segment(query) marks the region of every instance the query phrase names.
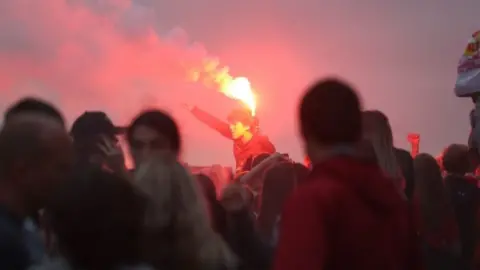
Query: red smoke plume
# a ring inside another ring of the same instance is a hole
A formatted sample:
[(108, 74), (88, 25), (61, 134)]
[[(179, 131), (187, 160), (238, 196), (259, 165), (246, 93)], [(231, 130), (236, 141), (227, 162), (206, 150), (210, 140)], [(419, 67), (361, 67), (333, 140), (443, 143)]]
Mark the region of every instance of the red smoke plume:
[(158, 106), (166, 109), (183, 101), (182, 87), (186, 85), (186, 69), (202, 63), (207, 56), (203, 47), (197, 43), (190, 43), (184, 31), (176, 29), (165, 35), (161, 35), (157, 32), (153, 12), (147, 7), (133, 3), (129, 0), (42, 0), (5, 0), (0, 2), (0, 92), (2, 96), (0, 108), (4, 108), (15, 99), (28, 94), (42, 97), (52, 101), (62, 108), (70, 122), (83, 111), (87, 109), (94, 110), (105, 109), (115, 121), (124, 123), (143, 106)]

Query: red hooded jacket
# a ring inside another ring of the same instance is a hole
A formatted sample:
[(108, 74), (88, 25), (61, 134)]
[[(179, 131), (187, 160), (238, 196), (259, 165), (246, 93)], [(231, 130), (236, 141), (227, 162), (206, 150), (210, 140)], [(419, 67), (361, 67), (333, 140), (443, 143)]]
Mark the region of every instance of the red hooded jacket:
[(394, 185), (392, 180), (386, 178), (381, 170), (376, 164), (366, 163), (351, 157), (336, 157), (315, 165), (309, 179), (303, 183), (286, 203), (283, 214), (278, 247), (274, 264), (274, 270), (320, 270), (325, 269), (348, 270), (355, 269), (410, 270), (419, 269), (420, 253), (415, 229), (408, 204)]
[(276, 148), (270, 141), (268, 137), (258, 133), (254, 133), (252, 138), (249, 142), (245, 143), (238, 139), (234, 140), (232, 136), (229, 124), (217, 118), (202, 110), (195, 106), (191, 111), (192, 113), (197, 119), (218, 132), (225, 137), (234, 141), (233, 147), (233, 151), (236, 164), (236, 173), (239, 173), (244, 165), (248, 158), (256, 156), (263, 153), (272, 154), (276, 152)]

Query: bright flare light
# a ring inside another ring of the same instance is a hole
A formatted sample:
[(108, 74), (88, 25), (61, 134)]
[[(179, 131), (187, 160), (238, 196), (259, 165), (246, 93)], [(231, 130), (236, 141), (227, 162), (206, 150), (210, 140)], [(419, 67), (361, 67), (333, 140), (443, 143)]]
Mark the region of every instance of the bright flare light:
[(214, 87), (216, 88), (227, 97), (240, 101), (248, 107), (254, 117), (256, 113), (256, 98), (249, 81), (246, 77), (232, 77), (229, 73), (228, 67), (219, 67), (219, 63), (217, 59), (208, 59), (204, 61), (202, 68), (189, 70), (188, 75), (189, 79), (193, 81), (201, 82), (208, 87)]
[(238, 77), (223, 85), (221, 91), (223, 93), (228, 97), (241, 101), (246, 105), (247, 105), (251, 112), (253, 117), (256, 111), (256, 101), (255, 96), (252, 90), (251, 85), (248, 79), (244, 77)]

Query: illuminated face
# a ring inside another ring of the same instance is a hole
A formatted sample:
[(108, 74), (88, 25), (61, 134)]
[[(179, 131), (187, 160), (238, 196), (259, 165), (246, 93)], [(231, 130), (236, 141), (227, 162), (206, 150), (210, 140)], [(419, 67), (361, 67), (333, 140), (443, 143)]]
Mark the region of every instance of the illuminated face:
[(146, 160), (159, 153), (167, 151), (172, 151), (170, 142), (164, 135), (149, 127), (141, 125), (135, 128), (132, 134), (131, 149), (131, 153), (134, 160), (135, 164), (140, 164)]
[(232, 134), (232, 138), (234, 139), (238, 139), (244, 136), (247, 131), (249, 131), (250, 127), (245, 125), (240, 122), (237, 122), (233, 124), (230, 124), (230, 129)]

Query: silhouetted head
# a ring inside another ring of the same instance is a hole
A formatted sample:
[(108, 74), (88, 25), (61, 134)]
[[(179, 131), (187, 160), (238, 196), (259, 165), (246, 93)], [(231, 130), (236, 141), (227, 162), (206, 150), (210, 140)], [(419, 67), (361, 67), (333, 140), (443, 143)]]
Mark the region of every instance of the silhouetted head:
[(309, 155), (313, 162), (319, 151), (322, 149), (333, 147), (339, 145), (354, 145), (360, 140), (362, 131), (361, 108), (360, 100), (353, 88), (346, 83), (336, 79), (328, 78), (317, 82), (308, 88), (299, 105), (299, 114), (300, 130)]
[(65, 128), (65, 121), (63, 116), (61, 112), (50, 103), (41, 99), (36, 98), (32, 97), (25, 97), (12, 104), (6, 111), (4, 115), (4, 122), (9, 121), (13, 117), (22, 113), (39, 114), (45, 115), (53, 118), (57, 120)]
[(473, 170), (473, 165), (470, 156), (469, 149), (467, 145), (455, 144), (451, 144), (453, 145), (448, 146), (443, 153), (442, 158), (442, 162), (443, 168), (446, 172), (456, 174), (463, 175)]
[(95, 164), (101, 166), (105, 163), (105, 154), (99, 149), (99, 144), (104, 144), (104, 140), (107, 139), (113, 143), (119, 143), (116, 136), (123, 133), (124, 128), (115, 126), (105, 112), (99, 111), (86, 111), (75, 120), (70, 130), (70, 134), (73, 139), (76, 157), (78, 162), (86, 164)]
[(72, 144), (69, 135), (59, 121), (50, 116), (39, 114), (19, 114), (6, 122), (0, 133), (0, 183), (2, 191), (10, 193), (8, 197), (16, 198), (14, 203), (19, 203), (23, 210), (33, 213), (44, 207), (46, 202), (60, 183), (62, 183), (69, 174), (73, 160)]
[(440, 168), (435, 158), (428, 154), (419, 154), (414, 158), (415, 188), (415, 194), (419, 200), (420, 204), (421, 216), (426, 228), (433, 231), (439, 228), (444, 223), (446, 215), (453, 212), (449, 197), (443, 183), (443, 179)]
[(392, 130), (387, 116), (383, 113), (377, 110), (371, 110), (367, 111), (364, 111), (362, 116), (363, 130), (363, 140), (370, 142), (375, 154), (375, 159), (380, 167), (386, 175), (395, 179), (402, 179), (400, 168), (394, 151)]

